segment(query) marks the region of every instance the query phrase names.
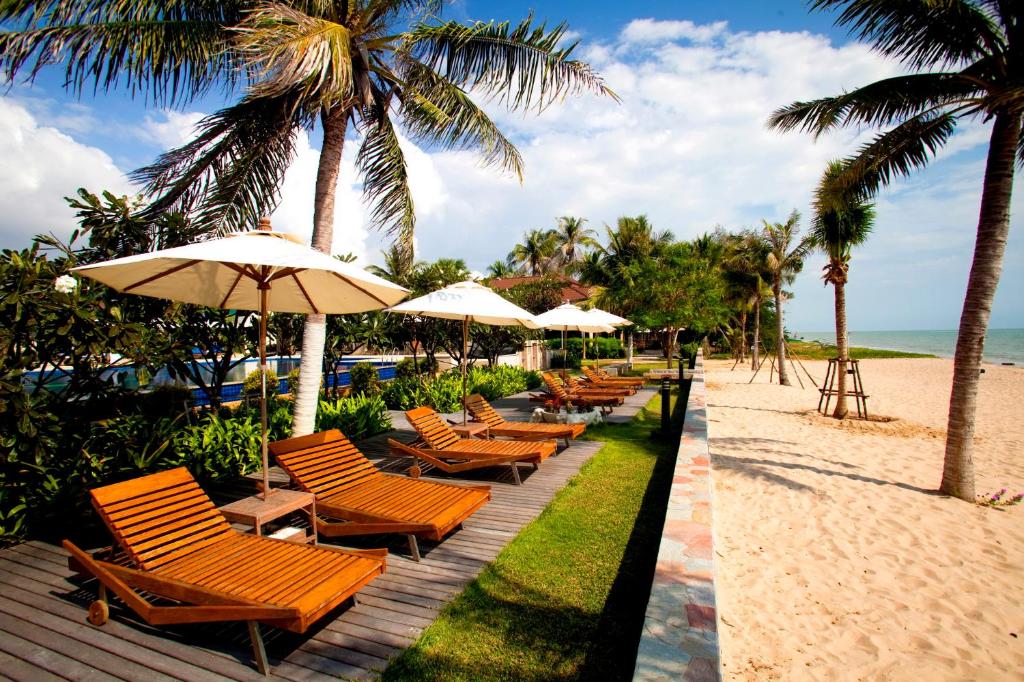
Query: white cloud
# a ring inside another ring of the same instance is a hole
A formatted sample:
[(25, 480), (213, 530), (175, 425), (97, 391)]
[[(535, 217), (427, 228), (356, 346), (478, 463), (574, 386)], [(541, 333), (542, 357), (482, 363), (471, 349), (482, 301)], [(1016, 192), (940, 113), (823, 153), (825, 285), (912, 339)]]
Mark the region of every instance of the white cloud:
[[(133, 193), (132, 187), (106, 152), (83, 144), (54, 127), (40, 125), (35, 115), (14, 98), (0, 98), (0, 181), (0, 247), (25, 248), (36, 234), (52, 232), (65, 239), (75, 226), (74, 214), (62, 197), (74, 196), (78, 188), (84, 186), (93, 191), (106, 189), (116, 193)], [(69, 115), (81, 111), (71, 106)]]
[(178, 147), (191, 140), (195, 136), (197, 123), (206, 115), (200, 112), (181, 112), (170, 110), (164, 110), (155, 115), (148, 115), (143, 123), (137, 130), (138, 135), (148, 141), (155, 143), (165, 150)]
[(619, 36), (622, 43), (656, 43), (681, 40), (703, 43), (709, 42), (720, 35), (726, 30), (727, 22), (723, 21), (700, 25), (688, 20), (666, 20), (662, 21), (647, 18), (632, 20), (623, 30)]

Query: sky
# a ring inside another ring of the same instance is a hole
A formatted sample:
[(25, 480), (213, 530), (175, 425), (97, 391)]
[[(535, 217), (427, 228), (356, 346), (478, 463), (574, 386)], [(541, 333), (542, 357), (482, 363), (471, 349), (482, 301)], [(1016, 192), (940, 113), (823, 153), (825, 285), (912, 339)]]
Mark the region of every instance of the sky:
[[(509, 113), (493, 103), (484, 107), (522, 152), (526, 164), (524, 182), (480, 166), (473, 152), (421, 149), (403, 139), (417, 211), (416, 245), (418, 258), (459, 257), (477, 272), (504, 256), (528, 229), (553, 227), (559, 215), (583, 216), (600, 234), (620, 216), (646, 214), (657, 229), (669, 229), (679, 238), (692, 238), (720, 226), (731, 231), (784, 220), (793, 209), (800, 210), (805, 231), (810, 223), (810, 197), (828, 160), (846, 155), (872, 136), (872, 130), (841, 130), (816, 140), (799, 133), (779, 134), (764, 127), (770, 112), (791, 102), (834, 94), (902, 71), (832, 25), (833, 15), (808, 12), (803, 2), (777, 1), (599, 3), (570, 0), (525, 3), (460, 0), (446, 7), (444, 17), (460, 20), (518, 20), (530, 13), (553, 24), (567, 20), (576, 58), (589, 62), (622, 98), (622, 103), (590, 95), (569, 99), (539, 114)], [(124, 175), (190, 138), (195, 123), (238, 95), (218, 92), (176, 110), (161, 110), (119, 92), (88, 93), (77, 99), (63, 91), (61, 73), (49, 70), (33, 84), (14, 83), (0, 99), (0, 248), (26, 248), (34, 234), (52, 231), (63, 238), (76, 226), (64, 199), (80, 188), (124, 194), (137, 192)], [(950, 143), (927, 168), (890, 185), (878, 195), (875, 233), (853, 256), (847, 292), (850, 330), (955, 329), (958, 323), (974, 243), (989, 125), (965, 120)], [(346, 147), (337, 200), (334, 251), (355, 253), (363, 264), (377, 262), (390, 239), (371, 228), (353, 163), (356, 137)], [(319, 136), (302, 135), (273, 218), (274, 228), (309, 236)], [(1024, 328), (1024, 243), (1020, 218), (1024, 202), (1018, 180), (1004, 269), (991, 320), (992, 328)], [(812, 256), (792, 287), (785, 318), (792, 331), (818, 331), (833, 328), (833, 292), (820, 281), (823, 257)]]

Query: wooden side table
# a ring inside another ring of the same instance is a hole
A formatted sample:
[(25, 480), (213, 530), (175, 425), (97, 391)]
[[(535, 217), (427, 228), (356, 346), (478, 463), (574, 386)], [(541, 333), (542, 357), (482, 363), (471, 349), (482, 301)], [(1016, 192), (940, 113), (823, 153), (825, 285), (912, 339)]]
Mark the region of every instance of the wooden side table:
[(490, 438), (489, 429), (489, 425), (485, 422), (475, 422), (471, 421), (464, 424), (456, 424), (449, 426), (453, 431), (462, 438), (472, 438), (477, 437), (485, 439)]
[(241, 499), (219, 508), (219, 510), (230, 522), (248, 525), (253, 527), (256, 535), (262, 535), (262, 526), (295, 511), (303, 510), (310, 516), (310, 531), (283, 535), (284, 538), (292, 541), (317, 544), (315, 495), (311, 493), (284, 489), (273, 489), (267, 500), (260, 494)]

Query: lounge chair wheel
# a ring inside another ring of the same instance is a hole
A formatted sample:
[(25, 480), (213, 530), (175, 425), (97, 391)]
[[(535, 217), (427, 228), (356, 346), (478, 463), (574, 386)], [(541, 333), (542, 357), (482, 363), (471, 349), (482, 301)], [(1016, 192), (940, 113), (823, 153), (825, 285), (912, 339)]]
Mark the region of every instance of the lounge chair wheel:
[(421, 469), (418, 465), (414, 465), (408, 469), (408, 475), (412, 478), (419, 478), (421, 473)]
[(100, 626), (106, 623), (109, 618), (109, 606), (106, 601), (96, 600), (91, 603), (88, 610), (87, 620), (93, 625)]

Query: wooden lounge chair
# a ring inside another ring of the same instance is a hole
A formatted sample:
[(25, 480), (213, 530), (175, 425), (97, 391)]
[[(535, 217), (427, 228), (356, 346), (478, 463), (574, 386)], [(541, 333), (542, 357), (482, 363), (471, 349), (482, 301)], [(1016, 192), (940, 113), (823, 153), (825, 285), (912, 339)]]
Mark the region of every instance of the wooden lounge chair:
[[(151, 626), (222, 621), (247, 621), (258, 670), (268, 675), (269, 667), (258, 622), (300, 633), (385, 571), (386, 550), (346, 551), (334, 547), (314, 546), (247, 534), (233, 529), (186, 469), (182, 467), (91, 490), (92, 503), (115, 539), (120, 551), (107, 550), (94, 558), (66, 539), (62, 544), (70, 554), (69, 567), (99, 580), (99, 599), (90, 605), (88, 621), (101, 626), (109, 617), (108, 589)], [(146, 598), (150, 594), (180, 603), (172, 606), (155, 605)]]
[(522, 462), (537, 465), (556, 451), (557, 444), (551, 440), (526, 442), (470, 438), (460, 438), (440, 417), (431, 407), (421, 407), (405, 412), (407, 419), (420, 436), (420, 440), (411, 444), (402, 443), (394, 439), (388, 441), (393, 453), (412, 456), (415, 462), (410, 474), (417, 477), (419, 472), (418, 461), (423, 460), (448, 473), (456, 473), (472, 469), (509, 464), (516, 484), (521, 484), (517, 463)]
[(604, 414), (610, 413), (616, 406), (623, 404), (623, 397), (611, 395), (583, 395), (576, 393), (569, 393), (550, 372), (543, 372), (542, 377), (547, 389), (545, 400), (554, 406), (571, 405), (585, 407), (599, 407)]
[(278, 464), (302, 490), (316, 494), (317, 514), (344, 521), (331, 523), (316, 519), (316, 531), (327, 537), (335, 537), (387, 533), (403, 533), (407, 535), (411, 554), (416, 561), (420, 560), (417, 537), (438, 541), (491, 500), (490, 485), (460, 486), (382, 473), (337, 429), (324, 432), (275, 442), (269, 446)]
[(513, 438), (523, 440), (536, 440), (556, 438), (564, 438), (568, 447), (569, 440), (577, 437), (585, 431), (586, 425), (582, 423), (566, 424), (556, 424), (521, 422), (508, 421), (502, 418), (486, 400), (480, 394), (473, 394), (466, 398), (465, 405), (475, 421), (486, 423), (492, 436)]
[(629, 386), (637, 389), (642, 388), (645, 382), (642, 377), (623, 377), (613, 376), (609, 374), (601, 368), (587, 367), (583, 367), (582, 370), (588, 379), (598, 384), (609, 385), (620, 385)]
[(583, 384), (578, 378), (566, 376), (566, 381), (570, 379), (573, 381), (568, 385), (583, 388), (589, 388), (594, 390), (611, 392), (624, 391), (626, 395), (632, 395), (637, 392), (637, 388), (633, 384), (611, 381), (605, 381), (602, 379), (592, 379), (591, 375), (586, 372), (591, 368), (584, 368)]
[(624, 398), (634, 393), (630, 389), (601, 388), (584, 386), (573, 377), (564, 372), (560, 377), (566, 391), (571, 395), (590, 396), (616, 396)]

